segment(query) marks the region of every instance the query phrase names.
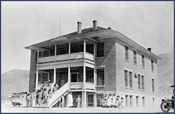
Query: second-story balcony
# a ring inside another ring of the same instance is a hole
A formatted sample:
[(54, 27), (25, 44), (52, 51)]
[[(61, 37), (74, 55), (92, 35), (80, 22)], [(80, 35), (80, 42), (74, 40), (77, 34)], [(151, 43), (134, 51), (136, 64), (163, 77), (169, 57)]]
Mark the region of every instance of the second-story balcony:
[(50, 45), (52, 46), (43, 47), (39, 48), (38, 59), (37, 58), (38, 62), (39, 63), (43, 63), (56, 62), (69, 60), (86, 59), (93, 61), (95, 60), (95, 44), (92, 43), (88, 41), (84, 40), (85, 41), (69, 42), (60, 44)]

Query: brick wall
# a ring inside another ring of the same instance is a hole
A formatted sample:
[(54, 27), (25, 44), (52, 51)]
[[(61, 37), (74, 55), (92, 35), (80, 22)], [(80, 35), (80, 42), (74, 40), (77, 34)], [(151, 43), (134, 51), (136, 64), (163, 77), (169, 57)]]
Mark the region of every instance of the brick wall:
[(31, 50), (31, 54), (30, 67), (30, 71), (29, 84), (29, 92), (34, 92), (35, 91), (36, 77), (36, 69), (37, 57), (36, 59), (37, 55), (37, 54), (35, 50)]

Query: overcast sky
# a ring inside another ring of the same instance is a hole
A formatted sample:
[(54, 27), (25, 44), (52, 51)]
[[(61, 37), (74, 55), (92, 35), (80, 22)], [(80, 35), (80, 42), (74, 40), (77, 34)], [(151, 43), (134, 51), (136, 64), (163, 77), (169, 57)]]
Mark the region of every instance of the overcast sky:
[(174, 48), (174, 5), (173, 1), (164, 2), (157, 1), (153, 2), (149, 1), (139, 2), (123, 2), (119, 1), (103, 2), (104, 1), (96, 2), (79, 2), (75, 1), (61, 2), (57, 1), (57, 2), (6, 2), (2, 1), (1, 4), (1, 58), (1, 73), (14, 69), (21, 69), (30, 70), (30, 51), (23, 48), (30, 45), (36, 43), (52, 38), (59, 36), (60, 32), (60, 22), (59, 20), (61, 16), (61, 35), (76, 31), (77, 27), (77, 22), (80, 21), (82, 22), (82, 28), (91, 27), (93, 19), (98, 21), (98, 25), (105, 28), (110, 27), (114, 30), (118, 31), (141, 45), (146, 48), (151, 47), (153, 53), (157, 54), (173, 52)]

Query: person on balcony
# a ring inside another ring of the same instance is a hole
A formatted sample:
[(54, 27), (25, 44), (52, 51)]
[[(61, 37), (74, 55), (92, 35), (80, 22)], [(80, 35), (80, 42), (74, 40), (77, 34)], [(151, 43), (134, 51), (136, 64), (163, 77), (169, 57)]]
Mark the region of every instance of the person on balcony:
[(77, 108), (80, 108), (81, 106), (80, 107), (81, 103), (81, 99), (79, 94), (76, 100), (77, 104)]

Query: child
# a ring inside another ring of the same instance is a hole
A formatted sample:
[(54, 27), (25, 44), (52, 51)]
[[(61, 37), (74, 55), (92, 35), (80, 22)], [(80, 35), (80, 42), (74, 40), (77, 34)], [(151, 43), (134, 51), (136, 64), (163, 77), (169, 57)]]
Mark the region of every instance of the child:
[(76, 100), (77, 104), (77, 108), (80, 108), (81, 100), (80, 95), (78, 95), (78, 98)]

